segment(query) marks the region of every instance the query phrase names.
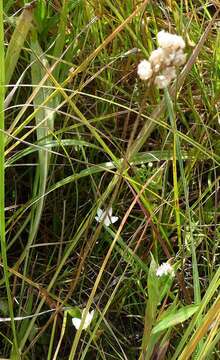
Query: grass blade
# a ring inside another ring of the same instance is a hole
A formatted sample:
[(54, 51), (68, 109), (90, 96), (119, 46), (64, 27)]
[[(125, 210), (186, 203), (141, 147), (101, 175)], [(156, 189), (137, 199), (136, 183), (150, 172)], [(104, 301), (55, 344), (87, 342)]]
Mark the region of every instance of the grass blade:
[(4, 165), (5, 158), (4, 156), (5, 148), (4, 117), (4, 109), (5, 87), (5, 64), (4, 41), (4, 37), (3, 14), (3, 1), (1, 0), (0, 3), (0, 70), (1, 68), (0, 75), (0, 231), (1, 253), (3, 262), (4, 278), (7, 295), (8, 304), (9, 312), (12, 321), (11, 325), (13, 334), (13, 338), (12, 359), (20, 358), (18, 350), (17, 336), (16, 331), (14, 320), (13, 305), (12, 296), (10, 288), (8, 267), (7, 254), (7, 247), (5, 233), (5, 169), (4, 171), (5, 163)]
[(7, 64), (6, 68), (5, 77), (5, 84), (9, 84), (14, 71), (18, 61), (20, 53), (32, 24), (33, 16), (33, 9), (31, 5), (26, 7), (25, 8), (19, 18), (18, 21), (17, 25), (14, 31), (12, 36), (6, 53), (5, 62)]

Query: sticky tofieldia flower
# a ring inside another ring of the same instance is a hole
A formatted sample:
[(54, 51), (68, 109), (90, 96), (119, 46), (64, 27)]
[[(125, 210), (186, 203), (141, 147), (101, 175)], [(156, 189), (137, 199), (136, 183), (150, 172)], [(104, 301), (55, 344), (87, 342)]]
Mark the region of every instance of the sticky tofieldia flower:
[(147, 80), (151, 77), (153, 73), (150, 62), (146, 60), (143, 60), (139, 63), (138, 67), (137, 72), (141, 80)]
[(107, 227), (111, 224), (113, 224), (118, 221), (119, 218), (116, 216), (112, 216), (112, 208), (109, 209), (107, 213), (107, 211), (103, 211), (102, 209), (98, 208), (97, 213), (97, 217), (96, 215), (95, 220), (98, 222), (102, 222), (102, 220)]
[(169, 275), (173, 276), (175, 275), (173, 267), (167, 262), (166, 263), (162, 263), (158, 268), (156, 272), (156, 276), (161, 277), (164, 275)]
[[(82, 329), (82, 330), (86, 330), (90, 324), (93, 318), (94, 314), (94, 310), (91, 310), (93, 311), (87, 313)], [(79, 318), (72, 318), (72, 323), (75, 327), (78, 330), (81, 324), (82, 320), (83, 317), (86, 310), (87, 309), (83, 309), (82, 313), (82, 317), (81, 319)]]
[(171, 34), (162, 30), (157, 35), (157, 39), (159, 46), (156, 50), (153, 50), (149, 57), (149, 61), (143, 59), (138, 66), (137, 72), (139, 76), (142, 80), (149, 80), (153, 83), (159, 88), (164, 88), (168, 86), (172, 80), (176, 78), (176, 68), (183, 65), (186, 60), (186, 55), (183, 51), (185, 47), (185, 43), (182, 37), (175, 34)]

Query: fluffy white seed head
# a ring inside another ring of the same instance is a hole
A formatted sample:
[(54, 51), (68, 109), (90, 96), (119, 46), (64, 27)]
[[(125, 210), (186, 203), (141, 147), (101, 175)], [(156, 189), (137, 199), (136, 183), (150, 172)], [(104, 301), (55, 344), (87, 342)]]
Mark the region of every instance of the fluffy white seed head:
[(137, 72), (139, 76), (142, 80), (148, 80), (152, 78), (156, 86), (161, 89), (165, 88), (169, 85), (172, 80), (176, 78), (176, 68), (184, 64), (186, 60), (186, 54), (184, 54), (183, 50), (185, 47), (185, 43), (182, 37), (162, 30), (157, 34), (157, 38), (159, 47), (150, 54), (149, 61), (145, 60), (141, 61), (138, 67)]
[(171, 48), (165, 48), (167, 49), (163, 49), (165, 53), (164, 62), (164, 66), (171, 66), (169, 65), (173, 64), (173, 62), (176, 56), (176, 51)]
[(171, 80), (165, 76), (163, 75), (158, 75), (157, 77), (156, 75), (154, 82), (157, 87), (161, 89), (165, 88), (169, 85)]
[(185, 47), (185, 43), (182, 37), (175, 34), (170, 34), (169, 32), (165, 32), (164, 29), (157, 34), (157, 40), (160, 47), (164, 49), (171, 48), (172, 48), (175, 50), (180, 49), (184, 49)]
[(173, 61), (173, 65), (175, 66), (179, 66), (184, 65), (184, 64), (186, 61), (186, 54), (184, 54), (182, 49), (179, 49), (179, 50), (175, 52), (175, 56)]
[(151, 63), (150, 62), (146, 60), (142, 60), (139, 64), (137, 69), (137, 73), (139, 76), (141, 80), (147, 80), (152, 76), (153, 72), (151, 65)]
[(169, 81), (169, 82), (176, 78), (176, 70), (174, 66), (170, 66), (170, 67), (165, 68), (162, 73), (162, 75), (166, 77)]
[(155, 72), (158, 72), (160, 69), (162, 64), (164, 63), (166, 55), (164, 50), (161, 48), (159, 48), (153, 51), (152, 52), (149, 58), (149, 60)]

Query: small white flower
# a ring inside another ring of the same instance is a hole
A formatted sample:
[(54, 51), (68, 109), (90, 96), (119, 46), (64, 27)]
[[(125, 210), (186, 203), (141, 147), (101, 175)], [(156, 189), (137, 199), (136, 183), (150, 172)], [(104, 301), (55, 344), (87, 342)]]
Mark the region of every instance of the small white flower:
[(185, 43), (182, 37), (175, 34), (170, 34), (169, 32), (165, 32), (164, 29), (157, 34), (157, 40), (160, 47), (164, 49), (171, 48), (176, 50), (179, 49), (184, 49), (185, 47)]
[(158, 268), (156, 272), (156, 276), (161, 277), (164, 275), (169, 275), (173, 276), (175, 275), (174, 272), (173, 268), (167, 261), (166, 263), (162, 263)]
[(97, 217), (96, 215), (95, 219), (97, 222), (101, 222), (104, 221), (104, 226), (105, 224), (108, 228), (109, 225), (114, 223), (118, 221), (119, 218), (116, 216), (112, 216), (112, 208), (109, 209), (107, 213), (107, 211), (103, 211), (102, 209), (98, 208), (97, 213)]
[(163, 75), (160, 75), (156, 76), (156, 77), (154, 81), (155, 85), (157, 85), (158, 88), (162, 89), (166, 87), (170, 84), (170, 79)]
[[(93, 318), (94, 314), (94, 310), (93, 309), (90, 313), (89, 311), (85, 319), (82, 329), (83, 330), (87, 329), (91, 322)], [(82, 317), (81, 319), (79, 318), (72, 318), (72, 323), (75, 327), (78, 330), (81, 324), (82, 319), (84, 314), (86, 310), (87, 309), (83, 309), (82, 313)]]
[(141, 80), (147, 80), (152, 76), (153, 72), (153, 70), (152, 70), (150, 62), (146, 60), (142, 60), (139, 64), (137, 69), (137, 73), (139, 76)]

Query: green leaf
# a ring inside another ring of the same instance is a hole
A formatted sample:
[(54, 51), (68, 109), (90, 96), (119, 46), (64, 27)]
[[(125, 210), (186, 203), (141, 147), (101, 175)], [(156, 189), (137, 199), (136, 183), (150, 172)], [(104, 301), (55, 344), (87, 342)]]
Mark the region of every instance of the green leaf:
[(174, 312), (168, 314), (164, 316), (162, 320), (158, 322), (158, 324), (153, 328), (152, 333), (153, 334), (155, 334), (159, 332), (169, 328), (185, 321), (188, 319), (198, 310), (199, 306), (197, 305), (188, 305), (190, 306), (186, 306)]
[(152, 255), (151, 254), (152, 258), (149, 270), (148, 279), (147, 286), (148, 284), (148, 296), (149, 298), (148, 303), (151, 307), (151, 308), (156, 310), (158, 302), (159, 294), (159, 281), (157, 276), (156, 275), (157, 264), (156, 263)]
[(74, 307), (72, 308), (67, 310), (67, 312), (72, 318), (77, 317), (77, 318), (81, 318), (81, 313), (78, 307)]
[(6, 66), (5, 75), (5, 85), (9, 84), (14, 71), (18, 61), (20, 54), (21, 51), (30, 29), (32, 25), (33, 16), (32, 15), (32, 8), (30, 7), (25, 7), (17, 22), (16, 28), (15, 29), (12, 35), (7, 49), (5, 61)]
[(45, 0), (38, 0), (37, 4), (36, 11), (35, 15), (39, 23), (40, 21), (40, 23), (45, 19), (46, 13), (46, 4)]

